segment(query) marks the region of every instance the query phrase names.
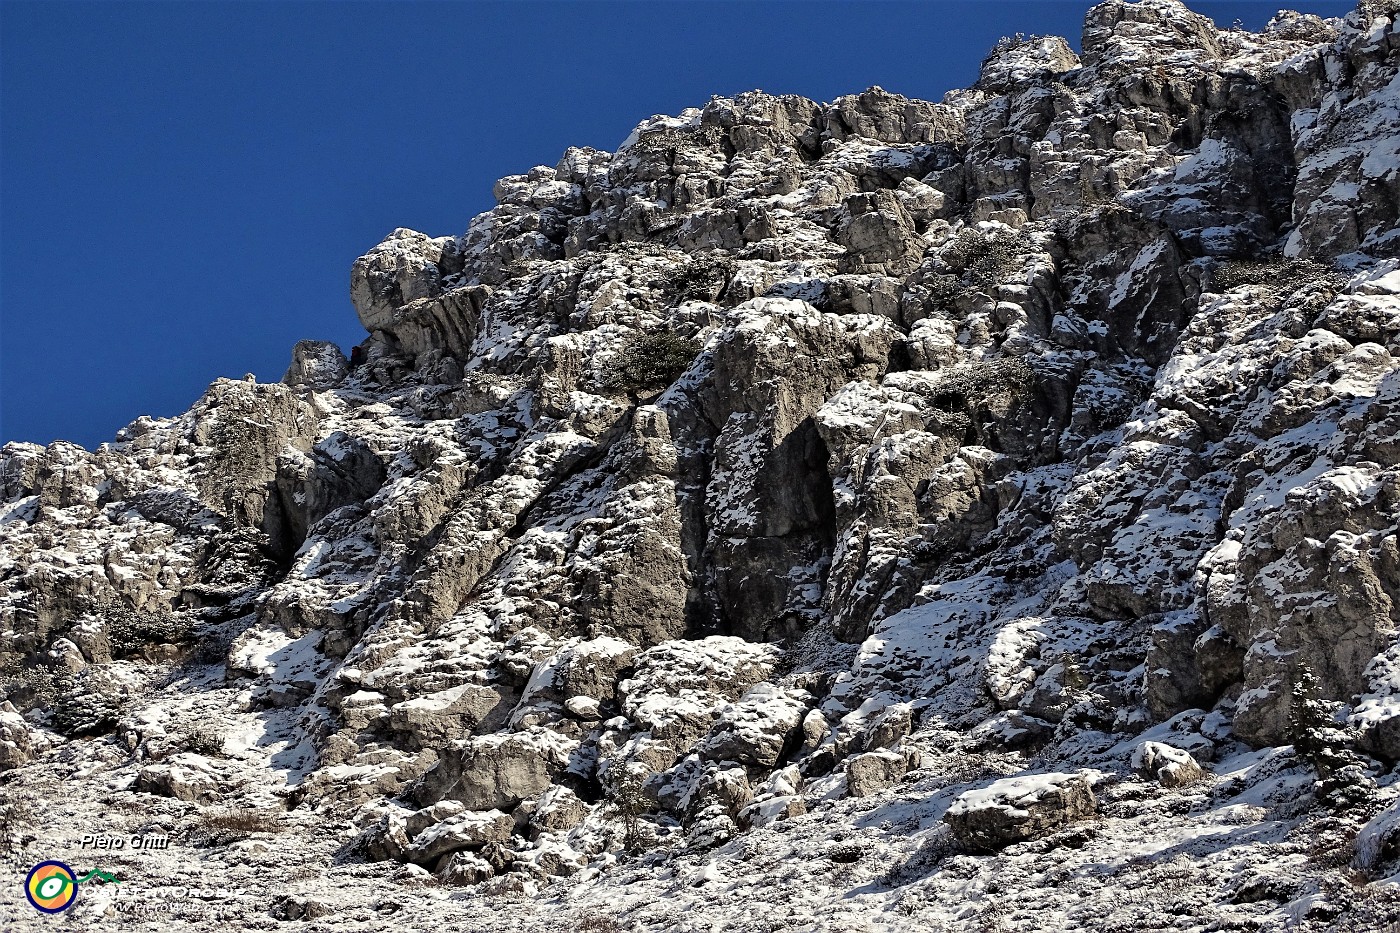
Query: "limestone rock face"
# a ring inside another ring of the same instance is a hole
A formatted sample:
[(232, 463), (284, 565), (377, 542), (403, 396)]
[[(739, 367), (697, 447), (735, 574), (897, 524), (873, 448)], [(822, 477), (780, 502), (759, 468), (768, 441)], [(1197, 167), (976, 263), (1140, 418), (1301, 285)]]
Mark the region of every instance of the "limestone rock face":
[(910, 768), (907, 756), (897, 752), (882, 750), (855, 755), (847, 761), (848, 792), (855, 797), (869, 796), (894, 786)]
[[(1167, 897), (1193, 929), (1257, 926), (1265, 914), (1367, 929), (1362, 900), (1318, 841), (1391, 793), (1400, 750), (1400, 171), (1395, 4), (1368, 0), (1342, 21), (1282, 13), (1260, 33), (1220, 28), (1175, 0), (1108, 0), (1087, 11), (1080, 57), (1062, 38), (1020, 35), (997, 43), (973, 87), (924, 102), (875, 87), (826, 103), (754, 90), (642, 121), (610, 151), (582, 147), (496, 183), (494, 206), (443, 237), (399, 229), (352, 264), (351, 299), (367, 334), (350, 360), (333, 344), (302, 341), (281, 383), (218, 379), (184, 415), (137, 419), (101, 448), (13, 443), (0, 448), (0, 702), (0, 768), (21, 797), (65, 785), (75, 821), (151, 810), (187, 839), (209, 804), (273, 813), (295, 843), (270, 842), (314, 889), (325, 865), (359, 857), (403, 863), (339, 891), (338, 915), (497, 930), (503, 896), (522, 930), (586, 929), (576, 895), (637, 929), (674, 928), (673, 904), (721, 925), (996, 927), (994, 910), (1128, 930), (1153, 923)], [(773, 884), (802, 884), (811, 916), (768, 915)], [(477, 885), (472, 898), (386, 896), (432, 880)], [(1167, 867), (1122, 858), (1143, 839), (1166, 840)], [(1342, 757), (1319, 785), (1309, 763), (1319, 747)], [(1361, 808), (1319, 819), (1323, 796)], [(849, 893), (878, 858), (882, 883)], [(1203, 794), (1205, 761), (1231, 762)], [(833, 857), (850, 873), (806, 874)]]
[(1297, 181), (1294, 191), (1293, 210), (1296, 226), (1286, 241), (1285, 253), (1292, 256), (1338, 256), (1357, 251), (1394, 256), (1398, 251), (1396, 230), (1400, 172), (1395, 168), (1400, 156), (1400, 102), (1394, 87), (1398, 70), (1395, 51), (1399, 43), (1393, 10), (1363, 4), (1344, 21), (1338, 42), (1318, 59), (1291, 63), (1280, 70), (1279, 84), (1286, 89), (1295, 107)]
[(1082, 37), (1085, 64), (1091, 67), (1136, 58), (1148, 50), (1164, 56), (1172, 52), (1183, 52), (1190, 56), (1202, 58), (1221, 58), (1223, 51), (1214, 23), (1208, 18), (1192, 11), (1179, 0), (1109, 0), (1092, 8), (1086, 16)]
[(183, 755), (169, 761), (147, 766), (140, 771), (136, 783), (137, 788), (147, 792), (180, 800), (206, 804), (219, 802), (225, 785), (217, 771), (208, 760), (196, 755)]
[(976, 87), (993, 93), (1005, 93), (1038, 81), (1056, 78), (1078, 67), (1081, 62), (1066, 39), (1057, 36), (1005, 39), (983, 61)]
[(417, 300), (435, 298), (443, 292), (443, 279), (461, 268), (459, 263), (454, 271), (454, 259), (457, 255), (457, 242), (452, 238), (433, 239), (415, 231), (399, 228), (382, 244), (356, 262), (352, 270), (351, 297), (361, 322), (368, 331), (393, 331), (395, 312)]
[(412, 845), (403, 852), (406, 860), (425, 865), (435, 864), (443, 855), (467, 849), (479, 849), (492, 842), (503, 842), (509, 840), (514, 823), (510, 816), (497, 810), (470, 812), (451, 817), (424, 830), (412, 837)]

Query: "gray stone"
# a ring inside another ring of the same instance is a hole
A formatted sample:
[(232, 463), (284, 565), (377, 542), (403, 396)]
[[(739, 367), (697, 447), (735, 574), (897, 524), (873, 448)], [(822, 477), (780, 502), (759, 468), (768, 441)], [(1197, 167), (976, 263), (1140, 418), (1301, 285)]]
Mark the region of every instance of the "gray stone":
[(502, 695), (497, 689), (481, 684), (465, 684), (395, 704), (388, 709), (388, 724), (391, 729), (410, 735), (419, 746), (434, 747), (470, 735), (476, 727), (494, 711), (502, 701)]
[(504, 842), (510, 839), (514, 828), (514, 820), (509, 814), (496, 810), (481, 812), (466, 812), (450, 817), (424, 830), (413, 837), (411, 845), (403, 852), (403, 859), (425, 866), (435, 864), (440, 857), (448, 853), (466, 849), (480, 849), (492, 842)]
[(1134, 750), (1132, 764), (1142, 775), (1154, 778), (1164, 787), (1173, 788), (1188, 785), (1199, 781), (1204, 775), (1204, 771), (1189, 752), (1163, 743), (1149, 741), (1143, 743)]
[(1096, 812), (1097, 804), (1089, 781), (1084, 774), (1049, 773), (1028, 775), (999, 780), (985, 788), (964, 792), (949, 808), (943, 818), (959, 842), (973, 850), (992, 851), (1045, 835), (1068, 823), (1091, 816)]
[(31, 758), (34, 750), (28, 725), (12, 704), (7, 701), (0, 703), (0, 771), (12, 769), (24, 764)]
[(856, 755), (848, 759), (846, 768), (848, 792), (852, 797), (863, 797), (872, 795), (895, 786), (909, 769), (909, 756), (901, 752), (882, 750)]
[(541, 795), (530, 816), (530, 826), (541, 832), (562, 832), (572, 829), (581, 823), (587, 814), (588, 808), (570, 788), (559, 785), (555, 785)]
[(349, 362), (336, 344), (325, 341), (303, 340), (294, 345), (291, 364), (281, 380), (289, 386), (302, 386), (317, 390), (326, 390), (338, 386), (350, 372)]
[(471, 810), (512, 810), (521, 802), (546, 790), (567, 764), (567, 747), (559, 737), (540, 731), (483, 736), (454, 742), (441, 749), (439, 762), (421, 778), (414, 796), (425, 805), (445, 799), (458, 800)]

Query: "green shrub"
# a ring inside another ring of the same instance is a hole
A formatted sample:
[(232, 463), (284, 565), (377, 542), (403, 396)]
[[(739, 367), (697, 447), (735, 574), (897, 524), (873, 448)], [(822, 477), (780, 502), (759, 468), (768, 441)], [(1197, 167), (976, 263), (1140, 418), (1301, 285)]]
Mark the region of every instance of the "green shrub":
[(53, 710), (61, 695), (71, 686), (71, 675), (65, 670), (51, 668), (41, 664), (33, 664), (17, 668), (0, 682), (0, 690), (11, 703), (24, 710), (38, 709)]
[(110, 606), (101, 611), (103, 626), (108, 638), (111, 654), (114, 659), (121, 659), (140, 654), (143, 648), (152, 644), (180, 644), (188, 641), (191, 636), (190, 623), (187, 619), (169, 612), (153, 611), (139, 611), (123, 606)]
[(689, 366), (700, 349), (698, 343), (667, 330), (635, 334), (626, 340), (605, 373), (605, 382), (610, 386), (643, 393), (662, 390), (675, 381)]
[(953, 370), (938, 383), (931, 402), (933, 407), (945, 412), (966, 412), (975, 408), (984, 401), (1004, 397), (1023, 398), (1035, 387), (1035, 373), (1023, 360), (1011, 358), (979, 363)]
[(1023, 237), (1014, 231), (999, 229), (989, 231), (971, 227), (962, 230), (940, 253), (942, 261), (960, 274), (962, 280), (972, 287), (983, 288), (997, 283), (1013, 262), (1026, 249)]
[(100, 683), (92, 683), (101, 667), (88, 667), (73, 677), (70, 686), (59, 695), (50, 709), (52, 727), (61, 734), (71, 737), (106, 734), (111, 731), (125, 709), (126, 703), (125, 697), (101, 688)]
[(197, 726), (184, 734), (182, 743), (188, 750), (212, 757), (222, 757), (225, 753), (225, 736), (216, 728), (205, 726)]
[(634, 151), (647, 152), (672, 152), (678, 149), (692, 149), (710, 147), (719, 143), (723, 138), (723, 133), (718, 127), (708, 126), (701, 128), (682, 131), (666, 129), (642, 133), (632, 147)]
[(1295, 672), (1288, 717), (1287, 736), (1299, 756), (1312, 767), (1318, 777), (1317, 794), (1319, 800), (1335, 810), (1341, 811), (1364, 806), (1374, 797), (1375, 785), (1362, 757), (1350, 748), (1356, 738), (1347, 730), (1338, 728), (1332, 712), (1333, 704), (1321, 699), (1319, 683), (1309, 665), (1300, 662)]
[(620, 777), (612, 792), (610, 803), (613, 810), (622, 821), (624, 832), (624, 847), (629, 852), (638, 852), (643, 846), (643, 838), (641, 832), (641, 816), (648, 810), (649, 802), (644, 793), (644, 778), (638, 771), (629, 769)]
[(722, 253), (692, 257), (688, 262), (668, 272), (664, 277), (664, 285), (675, 291), (680, 300), (714, 301), (721, 296), (735, 272), (735, 261)]
[(1312, 304), (1329, 303), (1343, 284), (1341, 275), (1325, 265), (1308, 260), (1290, 260), (1274, 258), (1226, 260), (1214, 266), (1209, 275), (1209, 290), (1220, 293), (1251, 286), (1256, 287), (1266, 301), (1281, 302), (1292, 298), (1304, 290), (1319, 293), (1313, 297)]

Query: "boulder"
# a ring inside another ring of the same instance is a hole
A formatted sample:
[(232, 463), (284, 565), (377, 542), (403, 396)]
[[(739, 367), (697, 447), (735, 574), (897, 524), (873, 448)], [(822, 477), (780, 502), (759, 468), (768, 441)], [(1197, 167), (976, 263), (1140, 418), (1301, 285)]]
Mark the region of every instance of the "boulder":
[(365, 834), (363, 844), (364, 855), (372, 861), (401, 860), (411, 844), (406, 827), (406, 821), (402, 813), (389, 813), (374, 827)]
[(495, 870), (490, 863), (476, 854), (468, 851), (456, 851), (445, 857), (437, 871), (437, 879), (444, 885), (467, 886), (475, 885), (495, 877)]
[(855, 797), (869, 796), (895, 786), (910, 768), (909, 755), (887, 750), (879, 750), (854, 756), (847, 761), (847, 778), (849, 795)]
[(400, 702), (389, 708), (389, 727), (395, 731), (407, 733), (422, 747), (435, 747), (470, 734), (502, 701), (501, 694), (494, 688), (479, 684), (464, 684), (455, 687)]
[(416, 300), (435, 297), (442, 293), (442, 279), (445, 273), (461, 269), (455, 239), (448, 237), (434, 239), (416, 231), (399, 228), (372, 250), (353, 264), (351, 280), (351, 297), (362, 324), (368, 331), (383, 330), (392, 332), (396, 310)]
[(219, 773), (208, 759), (192, 753), (182, 753), (160, 763), (149, 765), (141, 769), (133, 786), (135, 790), (197, 803), (213, 803), (221, 799), (225, 789)]
[(425, 866), (432, 865), (443, 855), (465, 849), (479, 849), (492, 842), (505, 842), (509, 840), (514, 828), (514, 819), (508, 814), (495, 809), (483, 812), (465, 812), (448, 818), (424, 830), (412, 838), (412, 843), (403, 853), (403, 859)]
[(697, 749), (702, 758), (713, 761), (732, 761), (766, 770), (774, 767), (788, 751), (795, 747), (811, 698), (805, 691), (780, 688), (764, 683), (752, 688), (725, 712), (708, 737)]
[(8, 702), (0, 703), (0, 771), (8, 770), (19, 766), (29, 761), (33, 753), (33, 745), (28, 725), (13, 705)]
[(906, 703), (893, 704), (882, 711), (868, 723), (861, 736), (861, 747), (867, 750), (887, 749), (895, 746), (912, 731), (912, 711), (910, 705)]
[(537, 730), (529, 732), (495, 734), (456, 741), (441, 749), (439, 762), (419, 780), (414, 795), (424, 805), (446, 799), (458, 800), (471, 810), (512, 810), (524, 800), (536, 796), (551, 786), (555, 777), (567, 766), (571, 744), (553, 733)]
[(451, 800), (443, 800), (429, 806), (413, 812), (404, 817), (403, 823), (407, 834), (411, 839), (430, 827), (459, 814), (463, 813), (466, 809), (462, 802)]
[(1135, 749), (1132, 760), (1132, 766), (1145, 776), (1154, 778), (1164, 787), (1179, 787), (1194, 783), (1202, 778), (1205, 772), (1189, 752), (1160, 742), (1149, 741), (1141, 744)]
[(999, 780), (985, 788), (965, 792), (950, 806), (943, 819), (951, 828), (955, 839), (970, 849), (982, 851), (995, 851), (1012, 844), (1044, 836), (1065, 824), (1094, 815), (1098, 806), (1090, 785), (1095, 772), (1034, 774)]
[(555, 785), (541, 795), (530, 816), (530, 827), (541, 832), (562, 832), (570, 830), (579, 825), (588, 814), (588, 807), (572, 790), (561, 785)]
[(338, 386), (349, 373), (349, 362), (336, 344), (326, 341), (304, 340), (298, 342), (293, 349), (291, 364), (282, 378), (283, 383), (290, 386), (300, 386), (317, 390), (326, 390)]

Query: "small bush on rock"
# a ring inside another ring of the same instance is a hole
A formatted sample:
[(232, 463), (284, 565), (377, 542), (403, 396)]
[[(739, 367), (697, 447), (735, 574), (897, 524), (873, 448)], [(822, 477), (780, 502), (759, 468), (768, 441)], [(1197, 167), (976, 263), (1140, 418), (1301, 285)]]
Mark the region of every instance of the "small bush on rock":
[(225, 736), (221, 731), (210, 727), (196, 727), (184, 735), (183, 745), (190, 750), (206, 756), (223, 756), (225, 752)]
[(637, 852), (644, 846), (641, 831), (641, 815), (647, 811), (649, 802), (644, 793), (644, 778), (638, 771), (628, 770), (618, 781), (612, 793), (611, 807), (623, 823), (625, 849), (630, 852)]
[[(1314, 311), (1319, 310), (1335, 296), (1342, 283), (1339, 274), (1324, 265), (1308, 260), (1287, 260), (1278, 258), (1228, 260), (1215, 266), (1209, 276), (1210, 290), (1221, 293), (1249, 286), (1256, 286), (1265, 300), (1271, 302), (1283, 302), (1298, 297), (1300, 304)], [(1316, 294), (1298, 295), (1305, 290)]]
[(137, 611), (123, 606), (114, 606), (101, 611), (103, 625), (108, 637), (111, 654), (115, 660), (138, 655), (148, 644), (179, 644), (188, 641), (191, 636), (189, 621), (179, 616), (166, 612)]
[(124, 711), (126, 704), (125, 697), (108, 689), (96, 672), (102, 671), (100, 667), (88, 667), (72, 678), (71, 685), (58, 696), (50, 709), (52, 728), (61, 734), (71, 737), (106, 734), (111, 731)]
[(0, 692), (11, 702), (21, 709), (28, 710), (36, 709), (53, 710), (62, 694), (72, 686), (71, 674), (66, 670), (51, 668), (41, 664), (32, 664), (14, 669), (0, 680)]
[(1346, 730), (1338, 728), (1328, 702), (1320, 698), (1320, 688), (1314, 673), (1306, 663), (1300, 663), (1295, 673), (1292, 700), (1289, 708), (1288, 737), (1299, 756), (1313, 768), (1318, 777), (1317, 794), (1319, 799), (1333, 809), (1341, 811), (1363, 806), (1374, 797), (1375, 785), (1362, 757), (1349, 748), (1355, 738)]
[(1002, 229), (988, 231), (977, 228), (967, 228), (960, 232), (941, 254), (942, 261), (959, 272), (969, 286), (983, 288), (995, 284), (1024, 249), (1022, 236), (1013, 231)]
[(199, 815), (199, 823), (190, 829), (188, 836), (191, 844), (206, 847), (222, 845), (240, 841), (258, 833), (276, 833), (281, 831), (282, 825), (274, 812), (249, 808), (219, 808), (205, 811)]
[(947, 412), (964, 412), (985, 400), (1005, 396), (1020, 398), (1028, 394), (1035, 386), (1035, 372), (1021, 359), (1004, 359), (977, 364), (951, 371), (938, 384), (932, 403), (935, 408)]
[(716, 300), (721, 296), (735, 272), (735, 265), (732, 259), (722, 254), (694, 256), (689, 262), (672, 270), (664, 278), (664, 285), (676, 292), (680, 300), (692, 300), (711, 301)]
[(626, 340), (605, 375), (606, 384), (634, 392), (652, 392), (664, 389), (676, 380), (689, 366), (699, 351), (699, 344), (670, 331), (635, 334)]

